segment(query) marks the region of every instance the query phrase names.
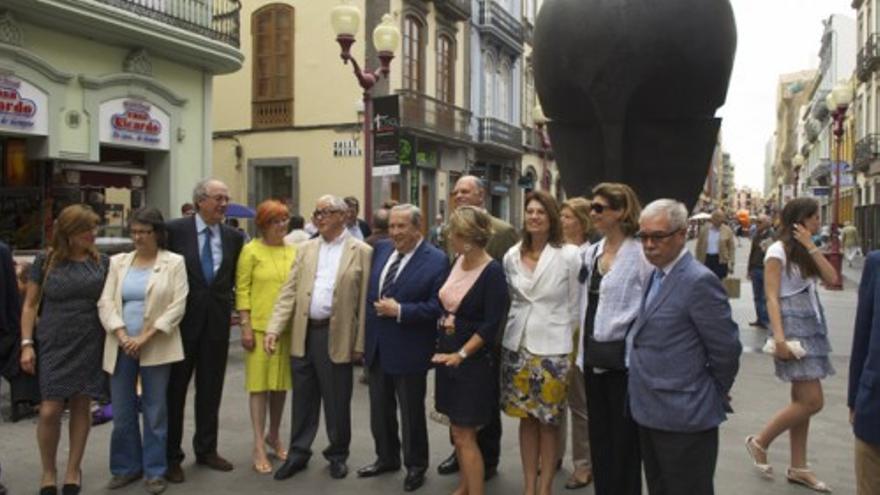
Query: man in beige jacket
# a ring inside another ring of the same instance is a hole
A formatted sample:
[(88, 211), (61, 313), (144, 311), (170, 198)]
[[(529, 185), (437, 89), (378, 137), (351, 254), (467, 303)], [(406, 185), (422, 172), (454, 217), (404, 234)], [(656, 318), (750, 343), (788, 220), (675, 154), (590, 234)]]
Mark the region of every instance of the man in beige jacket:
[(711, 215), (709, 223), (703, 226), (699, 233), (695, 250), (695, 257), (715, 274), (718, 278), (723, 280), (728, 274), (733, 271), (735, 255), (736, 243), (733, 230), (725, 223), (726, 217), (723, 211), (715, 210)]
[(264, 346), (267, 354), (275, 351), (277, 341), (285, 327), (292, 322), (291, 368), (293, 387), (291, 414), (291, 436), (288, 460), (275, 472), (274, 479), (283, 480), (305, 468), (311, 455), (311, 447), (317, 432), (321, 404), (323, 400), (325, 427), (330, 445), (322, 452), (330, 464), (330, 475), (336, 479), (344, 478), (348, 471), (346, 463), (351, 437), (352, 362), (361, 359), (364, 348), (365, 302), (373, 248), (349, 235), (345, 228), (347, 206), (341, 198), (329, 195), (319, 198), (314, 215), (319, 236), (300, 245), (295, 262), (287, 281), (281, 288), (265, 337)]

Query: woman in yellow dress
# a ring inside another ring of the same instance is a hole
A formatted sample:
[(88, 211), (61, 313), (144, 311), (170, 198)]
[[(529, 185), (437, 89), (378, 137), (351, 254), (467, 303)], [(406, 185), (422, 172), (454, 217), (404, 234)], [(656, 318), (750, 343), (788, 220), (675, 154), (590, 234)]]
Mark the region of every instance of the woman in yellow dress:
[[(261, 474), (268, 474), (273, 470), (267, 454), (267, 448), (280, 460), (286, 460), (287, 454), (279, 435), (279, 430), (286, 397), (286, 391), (291, 389), (290, 358), (290, 331), (286, 331), (278, 340), (279, 351), (267, 356), (263, 349), (263, 336), (278, 293), (289, 273), (295, 259), (296, 248), (285, 244), (283, 240), (286, 234), (289, 220), (289, 211), (283, 203), (273, 200), (266, 200), (258, 206), (255, 221), (260, 233), (259, 237), (246, 244), (242, 250), (238, 261), (236, 279), (236, 308), (239, 312), (241, 321), (241, 342), (245, 352), (246, 389), (249, 393), (250, 412), (254, 435), (253, 468)], [(269, 427), (266, 433), (266, 417), (267, 407), (269, 414)]]

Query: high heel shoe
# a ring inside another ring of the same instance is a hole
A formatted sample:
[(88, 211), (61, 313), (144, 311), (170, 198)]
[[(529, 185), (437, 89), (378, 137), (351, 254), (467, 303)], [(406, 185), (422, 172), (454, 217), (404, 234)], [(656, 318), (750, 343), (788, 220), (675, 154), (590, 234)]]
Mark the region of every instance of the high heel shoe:
[(786, 475), (788, 482), (801, 485), (811, 489), (817, 492), (826, 493), (831, 493), (832, 491), (830, 487), (825, 483), (816, 479), (814, 474), (808, 467), (800, 468), (789, 467), (787, 470)]
[[(772, 478), (773, 472), (772, 466), (766, 463), (766, 450), (759, 445), (756, 440), (754, 435), (746, 436), (745, 443), (747, 451), (753, 462), (754, 467), (761, 473), (761, 475), (767, 478)], [(764, 456), (765, 463), (758, 463), (758, 457), (759, 454)]]
[(266, 446), (268, 450), (267, 454), (275, 457), (281, 461), (286, 461), (288, 458), (288, 454), (287, 450), (280, 446), (280, 441), (278, 441), (278, 445), (273, 445), (267, 436), (264, 440)]

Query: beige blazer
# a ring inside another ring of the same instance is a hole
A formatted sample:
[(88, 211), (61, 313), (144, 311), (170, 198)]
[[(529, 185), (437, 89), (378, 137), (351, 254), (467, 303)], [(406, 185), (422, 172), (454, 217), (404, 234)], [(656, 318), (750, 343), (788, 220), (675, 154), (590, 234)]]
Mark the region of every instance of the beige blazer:
[[(719, 261), (721, 264), (730, 265), (734, 264), (736, 243), (733, 230), (727, 224), (722, 224), (720, 228), (719, 247)], [(700, 229), (695, 249), (695, 256), (701, 263), (705, 264), (708, 241), (708, 235), (710, 224), (708, 223)]]
[[(188, 284), (184, 258), (180, 255), (160, 249), (147, 284), (144, 318), (144, 329), (151, 326), (158, 331), (154, 336), (141, 350), (139, 359), (141, 366), (152, 366), (181, 361), (184, 357), (179, 325), (185, 313)], [(112, 374), (115, 368), (119, 343), (113, 331), (125, 326), (122, 316), (123, 312), (122, 291), (123, 282), (135, 256), (134, 252), (117, 254), (111, 258), (109, 270), (102, 295), (98, 302), (99, 317), (107, 333), (105, 340), (103, 369)]]
[[(329, 328), (329, 357), (333, 363), (351, 363), (353, 352), (364, 353), (366, 296), (371, 266), (372, 247), (348, 235), (345, 239), (333, 294), (332, 311)], [(291, 356), (304, 358), (311, 295), (316, 275), (320, 243), (319, 237), (300, 244), (295, 262), (287, 280), (280, 290), (266, 333), (279, 334), (292, 319), (291, 346)]]

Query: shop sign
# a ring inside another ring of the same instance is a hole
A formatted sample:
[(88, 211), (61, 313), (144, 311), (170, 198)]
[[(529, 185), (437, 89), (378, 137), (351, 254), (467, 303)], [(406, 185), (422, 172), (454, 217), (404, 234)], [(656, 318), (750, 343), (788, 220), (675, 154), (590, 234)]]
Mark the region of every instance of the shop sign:
[(10, 76), (0, 76), (0, 131), (4, 130), (16, 133), (35, 135), (48, 135), (48, 98), (46, 93), (26, 81)]
[(401, 161), (399, 154), (400, 143), (399, 120), (399, 99), (397, 95), (389, 95), (373, 99), (373, 118), (372, 122), (374, 151), (373, 162), (375, 166), (392, 165), (399, 165)]
[(400, 165), (386, 165), (384, 166), (377, 166), (372, 168), (372, 176), (375, 177), (398, 175), (400, 174)]
[(144, 101), (124, 98), (105, 101), (100, 107), (100, 142), (106, 144), (113, 144), (128, 147), (157, 150), (168, 150), (170, 141), (170, 119), (168, 114)]

